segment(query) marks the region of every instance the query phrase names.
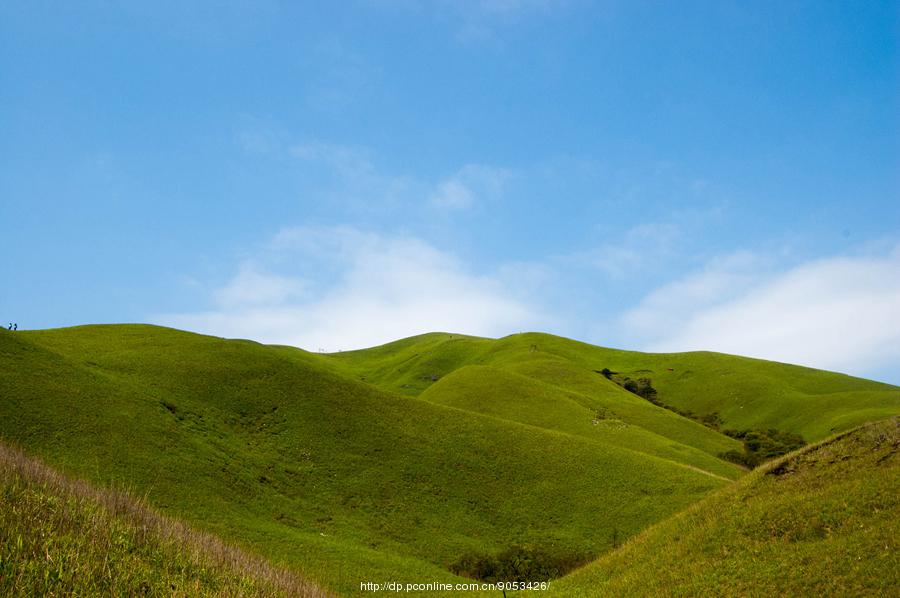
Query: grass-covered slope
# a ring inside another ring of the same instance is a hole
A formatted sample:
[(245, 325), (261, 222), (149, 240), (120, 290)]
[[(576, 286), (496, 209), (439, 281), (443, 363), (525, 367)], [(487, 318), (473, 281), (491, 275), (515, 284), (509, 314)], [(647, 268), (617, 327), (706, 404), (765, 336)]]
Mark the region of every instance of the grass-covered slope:
[(0, 444), (0, 596), (40, 596), (63, 595), (90, 596), (326, 596), (325, 592), (285, 570), (272, 567), (263, 560), (156, 513), (136, 498), (124, 492), (97, 488), (64, 476), (21, 452)]
[(556, 429), (546, 429), (386, 392), (352, 376), (345, 365), (297, 350), (220, 339), (149, 326), (94, 326), (0, 335), (0, 434), (65, 471), (99, 482), (123, 482), (146, 496), (151, 505), (290, 567), (330, 588), (350, 592), (367, 580), (460, 581), (448, 570), (464, 553), (495, 554), (513, 545), (532, 545), (557, 553), (586, 557), (607, 551), (615, 538), (625, 538), (692, 503), (727, 482), (663, 458)]
[[(433, 333), (399, 341), (375, 348), (323, 356), (325, 361), (343, 368), (347, 374), (391, 391), (409, 395), (427, 397), (423, 393), (457, 370), (474, 365), (491, 366), (494, 372), (518, 374), (532, 379), (540, 387), (529, 394), (544, 394), (547, 386), (555, 387), (592, 411), (602, 409), (615, 413), (615, 419), (671, 440), (685, 447), (693, 447), (714, 456), (739, 447), (739, 443), (686, 418), (654, 405), (628, 392), (581, 363), (558, 356), (533, 342), (535, 336), (570, 342), (545, 335), (516, 335), (498, 340), (494, 340), (441, 333)], [(458, 405), (480, 403), (476, 411), (489, 410), (495, 414), (518, 401), (519, 392), (491, 382), (489, 376), (484, 376), (481, 383), (489, 385), (483, 392), (461, 389), (470, 398), (458, 397)], [(443, 401), (452, 401), (453, 385), (440, 384)], [(514, 421), (521, 421), (518, 414), (509, 411), (508, 417)]]
[[(600, 451), (607, 446), (618, 446), (655, 456), (731, 479), (739, 477), (742, 472), (739, 468), (691, 446), (677, 442), (629, 422), (635, 420), (632, 416), (633, 402), (642, 409), (657, 409), (643, 400), (616, 393), (614, 398), (582, 395), (503, 369), (490, 366), (464, 366), (441, 379), (420, 395), (422, 399), (444, 405), (573, 435), (598, 443)], [(663, 419), (679, 419), (661, 410), (659, 417)], [(707, 430), (697, 425), (698, 433), (709, 434)], [(722, 442), (723, 447), (731, 443), (729, 438)]]
[(670, 519), (647, 530), (620, 549), (554, 583), (549, 595), (570, 596), (742, 596), (746, 595), (827, 596), (896, 596), (900, 581), (900, 417), (860, 427), (775, 461)]
[[(900, 413), (900, 388), (840, 374), (774, 362), (707, 352), (654, 354), (608, 349), (546, 334), (528, 333), (492, 340), (437, 333), (407, 339), (376, 348), (327, 356), (330, 360), (343, 366), (350, 374), (395, 391), (417, 395), (451, 372), (467, 365), (488, 365), (512, 371), (587, 396), (617, 400), (616, 392), (626, 393), (598, 373), (605, 368), (632, 378), (650, 377), (662, 403), (701, 415), (719, 413), (725, 429), (773, 428), (802, 434), (807, 441), (817, 440), (864, 423)], [(654, 432), (716, 455), (723, 450), (721, 435), (699, 433), (688, 419), (662, 420), (656, 410), (635, 411), (629, 420), (622, 412), (623, 419)], [(625, 407), (624, 400), (619, 399), (621, 412)]]
[(802, 434), (807, 441), (819, 440), (833, 433), (852, 428), (862, 423), (881, 419), (900, 413), (900, 388), (890, 385), (831, 372), (775, 362), (709, 352), (654, 354), (606, 349), (547, 335), (527, 335), (556, 355), (594, 369), (608, 368), (634, 378), (649, 377), (664, 403), (702, 415), (718, 412), (724, 422), (723, 429), (775, 428)]

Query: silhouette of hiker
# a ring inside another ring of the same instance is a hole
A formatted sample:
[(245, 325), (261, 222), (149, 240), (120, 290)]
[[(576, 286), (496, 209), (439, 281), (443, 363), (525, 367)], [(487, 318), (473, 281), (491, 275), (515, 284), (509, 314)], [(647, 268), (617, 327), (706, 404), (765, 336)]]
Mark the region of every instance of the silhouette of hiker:
[(13, 326), (13, 330), (16, 331), (18, 326), (16, 322)]

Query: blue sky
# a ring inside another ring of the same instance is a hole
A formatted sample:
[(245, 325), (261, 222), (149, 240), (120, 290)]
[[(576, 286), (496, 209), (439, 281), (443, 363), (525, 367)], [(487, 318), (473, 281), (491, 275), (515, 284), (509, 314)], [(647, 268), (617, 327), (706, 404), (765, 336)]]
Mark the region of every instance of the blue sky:
[(896, 2), (605, 2), (532, 0), (370, 1), (353, 2), (158, 2), (89, 3), (0, 2), (0, 271), (0, 317), (30, 329), (100, 322), (152, 322), (221, 335), (328, 350), (351, 349), (431, 330), (499, 336), (524, 330), (544, 330), (607, 346), (649, 350), (712, 349), (822, 367), (900, 383), (900, 4)]

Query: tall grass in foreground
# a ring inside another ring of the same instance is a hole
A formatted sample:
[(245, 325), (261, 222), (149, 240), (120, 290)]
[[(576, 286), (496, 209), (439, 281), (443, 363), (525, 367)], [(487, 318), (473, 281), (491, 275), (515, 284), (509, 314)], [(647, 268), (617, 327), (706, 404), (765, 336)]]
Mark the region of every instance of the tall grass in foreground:
[(0, 595), (110, 595), (185, 596), (208, 595), (248, 596), (326, 596), (324, 591), (289, 571), (273, 566), (261, 558), (226, 544), (213, 535), (194, 530), (179, 522), (156, 513), (141, 500), (123, 491), (97, 488), (81, 481), (68, 478), (18, 450), (0, 444)]

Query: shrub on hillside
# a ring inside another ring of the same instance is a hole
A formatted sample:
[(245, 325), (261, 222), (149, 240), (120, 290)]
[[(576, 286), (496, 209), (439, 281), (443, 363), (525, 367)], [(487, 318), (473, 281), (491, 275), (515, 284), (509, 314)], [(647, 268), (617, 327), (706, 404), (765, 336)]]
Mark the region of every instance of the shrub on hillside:
[[(657, 395), (657, 391), (653, 388), (651, 379), (644, 377), (640, 378), (636, 381), (627, 376), (623, 378), (618, 376), (611, 377), (607, 376), (609, 378), (621, 386), (626, 390), (632, 393), (642, 397), (655, 404), (658, 404)], [(606, 377), (607, 368), (601, 371)]]
[(636, 394), (654, 403), (657, 401), (657, 391), (653, 388), (651, 379), (645, 377), (643, 378), (639, 378), (637, 382), (637, 387)]
[(546, 581), (560, 577), (589, 561), (591, 557), (586, 554), (556, 551), (540, 547), (513, 546), (495, 555), (468, 553), (451, 566), (451, 570), (459, 575), (487, 582), (527, 582)]
[(720, 458), (749, 467), (754, 468), (767, 461), (802, 447), (807, 444), (801, 435), (775, 429), (765, 430), (725, 430), (724, 433), (729, 436), (743, 441), (743, 453), (733, 450), (720, 454)]
[(724, 423), (718, 412), (713, 412), (700, 417), (699, 421), (708, 427), (719, 430), (722, 424)]

